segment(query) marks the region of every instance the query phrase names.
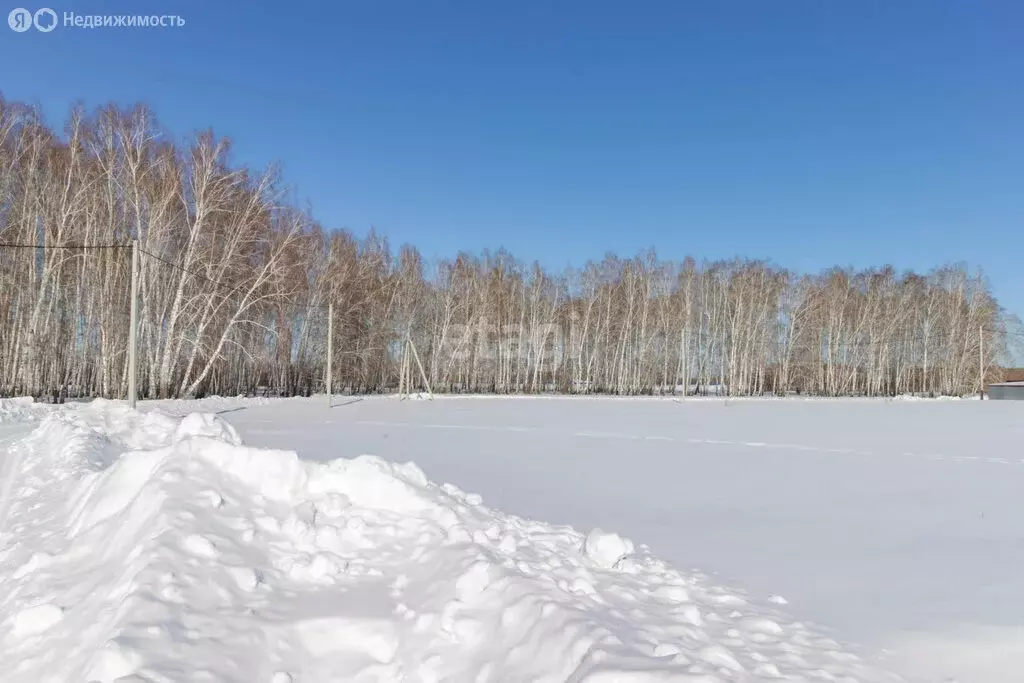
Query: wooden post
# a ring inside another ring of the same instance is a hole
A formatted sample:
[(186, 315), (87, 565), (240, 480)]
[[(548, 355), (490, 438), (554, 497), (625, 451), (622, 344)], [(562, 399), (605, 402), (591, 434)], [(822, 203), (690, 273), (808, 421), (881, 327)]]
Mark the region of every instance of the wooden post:
[(413, 356), (419, 369), (421, 378), (428, 394), (432, 398), (433, 398), (431, 389), (428, 380), (414, 344), (412, 342), (411, 337), (407, 337), (409, 346), (412, 351)]

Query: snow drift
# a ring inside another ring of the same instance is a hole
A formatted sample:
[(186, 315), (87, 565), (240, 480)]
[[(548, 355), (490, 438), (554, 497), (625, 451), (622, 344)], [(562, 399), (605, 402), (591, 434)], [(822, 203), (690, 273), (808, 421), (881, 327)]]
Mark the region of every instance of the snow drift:
[(43, 404), (39, 404), (35, 403), (32, 397), (18, 397), (10, 398), (0, 399), (0, 424), (36, 419), (40, 419), (51, 411), (52, 408)]
[(775, 603), (761, 604), (698, 575), (676, 572), (627, 539), (597, 529), (588, 534), (509, 516), (485, 507), (478, 496), (431, 483), (415, 465), (391, 465), (373, 455), (308, 464), (291, 452), (247, 448), (231, 426), (215, 415), (195, 413), (179, 418), (159, 412), (135, 413), (117, 402), (100, 402), (44, 410), (18, 405), (18, 418), (41, 420), (32, 432), (6, 453), (8, 497), (0, 547), (0, 665), (6, 681), (235, 681), (239, 683), (331, 681), (684, 681), (697, 682), (774, 680), (893, 681), (805, 625), (788, 621)]

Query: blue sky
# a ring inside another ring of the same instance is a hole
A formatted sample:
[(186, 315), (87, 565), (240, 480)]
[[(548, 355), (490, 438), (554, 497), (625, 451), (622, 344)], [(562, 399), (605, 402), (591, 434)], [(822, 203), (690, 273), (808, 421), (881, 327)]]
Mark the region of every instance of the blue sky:
[(326, 226), (365, 232), (372, 224), (397, 244), (411, 241), (429, 257), (502, 246), (554, 268), (654, 246), (662, 258), (769, 258), (784, 266), (812, 272), (835, 264), (923, 269), (961, 259), (986, 270), (1004, 307), (1024, 315), (1024, 4), (1016, 1), (889, 0), (657, 1), (626, 2), (374, 0), (282, 3), (151, 0), (145, 3), (78, 0), (49, 6), (61, 12), (179, 14), (187, 21), (181, 29), (57, 29), (50, 34), (3, 32), (0, 36), (0, 88), (8, 98), (40, 103), (52, 123), (61, 123), (71, 102), (148, 102), (168, 129), (181, 136), (206, 127), (236, 140), (236, 161), (257, 165), (280, 160), (286, 180)]

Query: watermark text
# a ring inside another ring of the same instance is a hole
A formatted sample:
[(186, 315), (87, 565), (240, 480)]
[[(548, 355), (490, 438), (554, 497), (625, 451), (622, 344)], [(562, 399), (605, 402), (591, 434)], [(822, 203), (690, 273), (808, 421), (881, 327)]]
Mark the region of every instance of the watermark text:
[(16, 8), (10, 11), (8, 18), (9, 27), (16, 32), (22, 33), (34, 28), (41, 33), (49, 33), (60, 25), (65, 28), (88, 29), (117, 28), (181, 28), (185, 26), (185, 19), (178, 15), (138, 15), (82, 14), (66, 11), (59, 16), (55, 10), (44, 7), (33, 12), (24, 8)]

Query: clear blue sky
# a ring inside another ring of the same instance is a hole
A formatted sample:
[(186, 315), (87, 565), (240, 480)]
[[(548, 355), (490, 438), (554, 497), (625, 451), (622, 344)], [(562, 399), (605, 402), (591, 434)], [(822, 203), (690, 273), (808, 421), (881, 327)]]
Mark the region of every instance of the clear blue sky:
[(616, 252), (624, 256), (653, 245), (662, 258), (755, 256), (808, 272), (837, 264), (924, 269), (955, 259), (985, 268), (1004, 307), (1024, 314), (1024, 4), (1017, 0), (831, 0), (501, 1), (368, 0), (312, 3), (65, 0), (55, 11), (178, 14), (188, 22), (183, 29), (76, 29), (60, 26), (50, 34), (3, 32), (0, 41), (0, 88), (8, 98), (40, 103), (51, 122), (60, 123), (72, 101), (151, 103), (163, 123), (180, 136), (208, 126), (236, 141), (237, 161), (259, 165), (279, 159), (288, 182), (325, 225), (363, 232), (372, 224), (397, 243), (413, 242), (429, 257), (502, 246), (555, 268)]

